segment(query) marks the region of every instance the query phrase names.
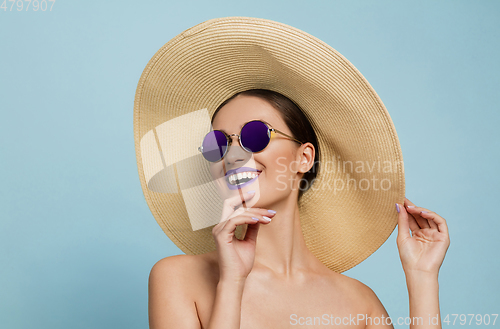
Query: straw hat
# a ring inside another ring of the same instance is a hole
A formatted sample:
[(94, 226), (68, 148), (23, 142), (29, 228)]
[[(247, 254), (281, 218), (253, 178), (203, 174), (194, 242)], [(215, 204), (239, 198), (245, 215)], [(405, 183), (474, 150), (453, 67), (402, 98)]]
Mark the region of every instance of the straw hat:
[[(154, 217), (168, 237), (186, 254), (201, 254), (216, 250), (211, 228), (220, 221), (221, 202), (209, 172), (207, 162), (198, 151), (204, 136), (210, 129), (210, 117), (220, 104), (235, 93), (251, 89), (268, 89), (281, 93), (294, 101), (306, 114), (316, 132), (321, 152), (319, 173), (315, 182), (299, 201), (300, 219), (305, 241), (311, 252), (331, 270), (343, 272), (360, 263), (381, 246), (393, 231), (397, 223), (396, 202), (403, 204), (405, 188), (402, 153), (394, 125), (380, 98), (359, 71), (337, 51), (320, 40), (298, 29), (269, 20), (243, 17), (229, 17), (210, 20), (197, 25), (179, 34), (158, 50), (146, 66), (138, 83), (134, 107), (134, 136), (139, 175), (144, 195)], [(235, 235), (241, 239), (246, 228), (240, 226)]]

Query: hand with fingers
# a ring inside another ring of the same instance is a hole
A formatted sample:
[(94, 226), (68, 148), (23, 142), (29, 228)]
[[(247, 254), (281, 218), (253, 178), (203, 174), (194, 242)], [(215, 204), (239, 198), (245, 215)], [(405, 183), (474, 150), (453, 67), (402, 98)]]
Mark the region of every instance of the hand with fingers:
[[(225, 280), (240, 281), (245, 280), (252, 268), (254, 263), (257, 234), (259, 229), (259, 224), (267, 225), (271, 222), (271, 218), (275, 215), (275, 211), (259, 208), (247, 208), (245, 203), (250, 201), (255, 195), (254, 190), (241, 195), (237, 195), (224, 201), (222, 216), (220, 223), (213, 228), (212, 233), (215, 240), (219, 262), (220, 276), (220, 280)], [(248, 224), (246, 234), (244, 240), (238, 240), (235, 235), (236, 226)]]
[[(450, 243), (447, 224), (444, 218), (433, 212), (424, 208), (415, 206), (411, 201), (405, 198), (404, 205), (396, 204), (397, 209), (399, 213), (398, 222), (398, 232), (397, 243), (402, 264), (405, 274), (419, 272), (433, 274), (437, 275)], [(411, 235), (408, 231), (411, 230)]]

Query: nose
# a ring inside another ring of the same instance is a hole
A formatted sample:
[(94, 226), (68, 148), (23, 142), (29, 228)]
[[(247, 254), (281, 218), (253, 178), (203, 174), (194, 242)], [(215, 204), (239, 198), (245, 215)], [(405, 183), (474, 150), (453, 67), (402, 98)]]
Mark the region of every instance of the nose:
[(239, 137), (237, 134), (232, 134), (231, 136), (230, 134), (231, 141), (232, 141), (224, 158), (226, 163), (226, 165), (234, 165), (239, 162), (245, 163), (250, 159), (251, 155), (251, 153), (247, 152), (242, 148), (240, 144)]

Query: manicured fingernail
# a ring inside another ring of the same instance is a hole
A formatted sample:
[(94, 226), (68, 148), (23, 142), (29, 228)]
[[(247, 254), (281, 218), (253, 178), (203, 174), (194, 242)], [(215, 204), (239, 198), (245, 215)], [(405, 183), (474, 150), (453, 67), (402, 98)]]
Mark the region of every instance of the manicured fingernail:
[(263, 220), (264, 219), (269, 222), (271, 221), (271, 218), (269, 218), (265, 216), (263, 216)]
[(400, 211), (400, 209), (398, 204), (396, 202), (396, 207), (398, 214)]
[(416, 206), (407, 206), (407, 208), (414, 208)]
[(269, 213), (274, 214), (277, 212), (273, 210), (268, 210)]
[(251, 191), (246, 192), (249, 194), (251, 194), (257, 192), (255, 190), (251, 190)]
[(259, 221), (259, 219), (254, 217), (252, 217), (253, 220), (258, 221)]
[(426, 211), (421, 211), (421, 213), (429, 213)]

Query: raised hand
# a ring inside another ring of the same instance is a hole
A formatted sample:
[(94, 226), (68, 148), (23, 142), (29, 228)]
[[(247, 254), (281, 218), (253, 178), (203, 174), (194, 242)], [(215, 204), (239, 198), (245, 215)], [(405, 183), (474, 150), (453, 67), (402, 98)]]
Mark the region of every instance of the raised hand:
[[(219, 260), (220, 280), (244, 280), (250, 272), (254, 264), (256, 240), (260, 222), (266, 225), (270, 223), (275, 212), (259, 208), (246, 208), (241, 205), (254, 198), (255, 192), (239, 195), (225, 200), (222, 215), (221, 222), (214, 227), (212, 231), (216, 244)], [(244, 240), (238, 240), (234, 234), (237, 225), (249, 224), (248, 225)]]
[[(396, 204), (399, 212), (398, 223), (398, 232), (397, 243), (403, 268), (406, 274), (422, 272), (437, 275), (450, 243), (448, 228), (445, 219), (433, 212), (427, 209), (415, 206), (411, 201), (405, 198), (404, 205)], [(408, 231), (411, 230), (411, 235)]]

